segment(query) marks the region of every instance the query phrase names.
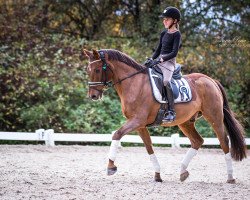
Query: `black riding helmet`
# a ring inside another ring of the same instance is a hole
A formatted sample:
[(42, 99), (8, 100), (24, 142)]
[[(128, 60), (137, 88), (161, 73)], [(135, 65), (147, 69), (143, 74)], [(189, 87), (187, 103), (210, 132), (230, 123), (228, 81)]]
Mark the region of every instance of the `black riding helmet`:
[(181, 16), (180, 12), (177, 8), (173, 7), (167, 7), (162, 13), (162, 14), (158, 17), (163, 18), (169, 17), (173, 19), (177, 19), (178, 23), (180, 20)]

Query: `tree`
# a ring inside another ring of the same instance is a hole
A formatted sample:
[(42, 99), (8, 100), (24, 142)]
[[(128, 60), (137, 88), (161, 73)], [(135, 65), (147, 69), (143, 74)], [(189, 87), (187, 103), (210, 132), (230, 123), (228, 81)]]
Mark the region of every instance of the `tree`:
[(74, 36), (80, 36), (81, 38), (85, 38), (89, 40), (97, 38), (97, 35), (103, 32), (102, 24), (113, 14), (114, 6), (118, 5), (116, 0), (99, 0), (94, 2), (90, 0), (84, 0), (86, 1), (78, 0), (64, 0), (62, 1), (55, 1), (49, 2), (49, 6), (51, 10), (51, 15), (52, 23), (50, 24), (50, 28), (55, 31), (60, 32), (64, 32)]

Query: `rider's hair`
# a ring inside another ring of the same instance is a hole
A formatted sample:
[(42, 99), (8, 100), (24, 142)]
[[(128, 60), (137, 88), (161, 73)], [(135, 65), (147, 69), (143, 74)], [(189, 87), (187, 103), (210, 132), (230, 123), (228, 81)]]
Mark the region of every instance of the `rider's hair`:
[(179, 22), (176, 23), (176, 27), (179, 31)]

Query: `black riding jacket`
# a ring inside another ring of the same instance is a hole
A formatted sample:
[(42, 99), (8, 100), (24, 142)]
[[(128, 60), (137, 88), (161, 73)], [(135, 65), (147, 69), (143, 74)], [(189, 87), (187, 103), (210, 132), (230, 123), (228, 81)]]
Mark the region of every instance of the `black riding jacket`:
[(181, 35), (180, 31), (177, 31), (173, 33), (170, 33), (166, 30), (164, 30), (161, 34), (159, 43), (157, 48), (153, 54), (152, 58), (155, 59), (160, 55), (165, 55), (161, 58), (163, 58), (163, 61), (167, 61), (177, 56), (179, 48), (180, 48), (181, 44)]

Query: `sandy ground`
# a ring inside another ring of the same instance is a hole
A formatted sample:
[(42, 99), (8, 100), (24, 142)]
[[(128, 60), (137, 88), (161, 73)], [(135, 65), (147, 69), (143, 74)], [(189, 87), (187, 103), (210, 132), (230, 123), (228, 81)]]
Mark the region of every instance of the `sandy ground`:
[(250, 160), (246, 159), (241, 162), (234, 162), (235, 176), (238, 182), (234, 185), (225, 183), (227, 178), (224, 157), (221, 149), (213, 150), (202, 149), (189, 165), (190, 177), (183, 183), (179, 181), (179, 165), (187, 149), (155, 148), (162, 170), (163, 183), (157, 183), (153, 181), (153, 170), (146, 151), (143, 147), (124, 147), (121, 149), (117, 159), (118, 172), (112, 176), (106, 176), (106, 169), (108, 147), (84, 146), (62, 146), (48, 147), (41, 145), (20, 145), (16, 146), (6, 145), (0, 145), (0, 200), (38, 199), (54, 200), (86, 199), (138, 199), (142, 200), (147, 199), (173, 199), (177, 200), (188, 199), (220, 199), (224, 200), (231, 199), (250, 199)]

